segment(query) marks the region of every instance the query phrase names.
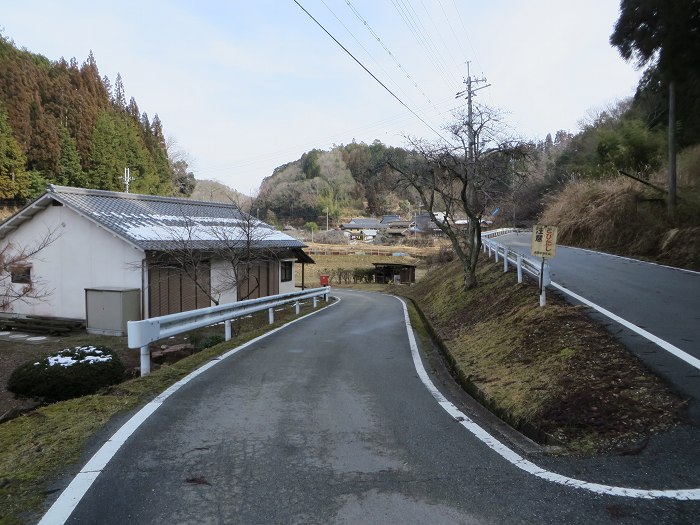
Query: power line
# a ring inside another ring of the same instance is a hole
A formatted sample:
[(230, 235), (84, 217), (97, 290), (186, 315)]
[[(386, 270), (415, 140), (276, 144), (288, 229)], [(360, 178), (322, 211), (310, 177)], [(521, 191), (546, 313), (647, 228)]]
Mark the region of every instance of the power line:
[(404, 21), (406, 25), (413, 34), (418, 42), (425, 51), (428, 57), (436, 68), (441, 74), (447, 85), (451, 86), (459, 82), (457, 80), (447, 67), (424, 24), (422, 22), (409, 0), (392, 0), (393, 5)]
[(426, 100), (432, 104), (432, 102), (428, 96), (419, 87), (417, 81), (412, 78), (412, 77), (399, 61), (395, 54), (390, 50), (384, 42), (363, 17), (349, 0), (346, 0), (346, 3), (360, 22), (362, 22), (370, 33), (384, 49), (392, 59), (396, 65), (406, 76), (426, 99)]
[(347, 32), (364, 51), (375, 63), (379, 68), (393, 83), (397, 88), (400, 91), (405, 95), (408, 96), (408, 95), (403, 89), (391, 76), (381, 65), (380, 63), (371, 53), (359, 40), (347, 26), (338, 16), (328, 5), (324, 0), (320, 0), (328, 10), (335, 18), (345, 29)]
[[(474, 58), (482, 69), (483, 71), (483, 67), (479, 61), (477, 52), (469, 36), (469, 33), (466, 28), (458, 6), (454, 0), (452, 0), (454, 8), (457, 13), (459, 21), (466, 39), (472, 51)], [(466, 58), (466, 53), (464, 53), (464, 49), (462, 47), (462, 52)], [(458, 44), (461, 48), (461, 43), (458, 39)]]
[(343, 45), (315, 18), (300, 4), (298, 0), (293, 1), (340, 47), (359, 65), (381, 86), (396, 100), (438, 136), (449, 143), (449, 141), (429, 124), (411, 108), (406, 104), (395, 94), (379, 79)]

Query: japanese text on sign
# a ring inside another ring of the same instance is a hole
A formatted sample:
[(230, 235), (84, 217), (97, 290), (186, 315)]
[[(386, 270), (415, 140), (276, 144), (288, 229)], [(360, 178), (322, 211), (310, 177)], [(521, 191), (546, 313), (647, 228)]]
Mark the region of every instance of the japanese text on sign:
[(533, 228), (533, 232), (531, 246), (531, 254), (534, 256), (546, 258), (555, 258), (557, 237), (557, 227), (553, 226), (535, 225)]

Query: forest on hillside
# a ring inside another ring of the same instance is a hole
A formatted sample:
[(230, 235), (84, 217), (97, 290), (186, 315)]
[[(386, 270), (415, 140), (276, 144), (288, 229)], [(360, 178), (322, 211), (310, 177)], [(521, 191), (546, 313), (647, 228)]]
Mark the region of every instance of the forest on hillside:
[(190, 195), (196, 183), (184, 160), (169, 158), (162, 124), (157, 114), (150, 119), (146, 112), (141, 112), (135, 99), (126, 100), (123, 83), (119, 74), (113, 83), (106, 77), (101, 77), (92, 51), (81, 65), (76, 59), (52, 61), (41, 55), (17, 48), (12, 41), (0, 36), (0, 199), (21, 204), (43, 192), (47, 183), (119, 191), (125, 190), (121, 179), (125, 168), (129, 167), (132, 177), (131, 192), (164, 195)]
[[(502, 183), (497, 192), (483, 191), (482, 215), (500, 209), (499, 221), (523, 226), (536, 220), (571, 185), (576, 183), (585, 202), (585, 195), (612, 193), (620, 187), (619, 180), (631, 185), (625, 194), (630, 208), (654, 208), (642, 222), (647, 230), (650, 216), (661, 229), (700, 225), (700, 14), (695, 0), (680, 0), (670, 3), (653, 0), (630, 0), (621, 3), (620, 17), (610, 37), (610, 44), (619, 51), (623, 59), (645, 68), (634, 96), (584, 115), (575, 134), (561, 129), (541, 140), (523, 140), (518, 147), (519, 157), (500, 178)], [(314, 150), (305, 153), (297, 160), (280, 166), (263, 183), (254, 206), (265, 211), (268, 221), (300, 225), (328, 216), (335, 220), (361, 214), (407, 213), (424, 205), (389, 166), (389, 159), (406, 159), (417, 154), (413, 149), (393, 148), (376, 141), (371, 144), (359, 143), (336, 146), (328, 151)], [(677, 186), (678, 212), (664, 216), (663, 201), (676, 201)], [(587, 217), (580, 215), (570, 219), (573, 231)], [(678, 160), (678, 172), (667, 165), (670, 158)], [(606, 181), (613, 181), (617, 186), (600, 189)], [(549, 212), (549, 220), (558, 221), (562, 218)], [(559, 209), (564, 210), (573, 206), (559, 202)], [(669, 154), (672, 145), (678, 154)], [(609, 210), (600, 216), (611, 217)]]

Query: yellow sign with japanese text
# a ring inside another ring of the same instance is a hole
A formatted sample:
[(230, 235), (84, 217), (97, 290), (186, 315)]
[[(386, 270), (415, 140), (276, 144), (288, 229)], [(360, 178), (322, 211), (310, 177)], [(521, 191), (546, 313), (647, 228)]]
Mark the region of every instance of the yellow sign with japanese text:
[(546, 258), (554, 258), (556, 253), (557, 233), (557, 226), (534, 225), (531, 244), (531, 254), (534, 256)]

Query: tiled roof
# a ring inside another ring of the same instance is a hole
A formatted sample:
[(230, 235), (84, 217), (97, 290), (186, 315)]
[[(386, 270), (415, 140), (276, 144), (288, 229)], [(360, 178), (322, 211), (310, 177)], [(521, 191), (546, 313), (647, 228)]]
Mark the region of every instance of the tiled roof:
[(400, 216), (395, 214), (387, 214), (382, 217), (381, 222), (382, 225), (387, 225), (394, 222), (400, 221), (402, 220)]
[(378, 229), (380, 224), (379, 220), (372, 218), (352, 218), (350, 222), (341, 225), (341, 228), (346, 229)]
[(182, 249), (185, 242), (190, 249), (204, 250), (239, 244), (244, 246), (247, 236), (251, 239), (253, 248), (302, 248), (305, 244), (242, 212), (235, 205), (196, 201), (167, 197), (142, 195), (50, 185), (46, 193), (36, 203), (46, 198), (51, 198), (71, 208), (144, 250), (168, 251)]

